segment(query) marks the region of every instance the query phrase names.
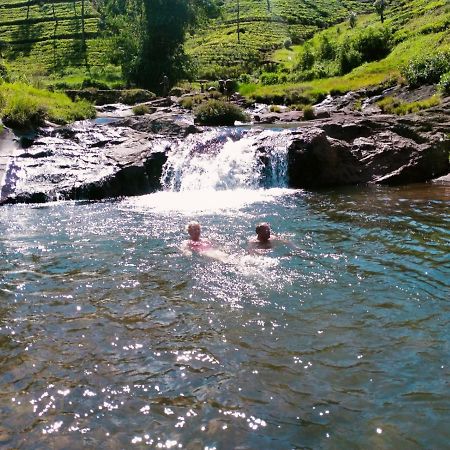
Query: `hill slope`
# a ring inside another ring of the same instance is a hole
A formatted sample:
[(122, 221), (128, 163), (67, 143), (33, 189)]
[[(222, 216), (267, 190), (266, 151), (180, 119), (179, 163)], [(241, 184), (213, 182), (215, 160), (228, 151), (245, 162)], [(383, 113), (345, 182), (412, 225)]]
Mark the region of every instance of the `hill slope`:
[(5, 54), (13, 67), (21, 67), (30, 62), (41, 67), (42, 70), (59, 70), (68, 66), (79, 66), (87, 64), (91, 66), (98, 66), (105, 63), (103, 56), (106, 40), (99, 38), (99, 15), (93, 7), (91, 2), (86, 0), (65, 1), (53, 0), (44, 2), (36, 0), (0, 0), (0, 40), (6, 48)]
[(214, 78), (225, 76), (236, 76), (241, 73), (249, 71), (263, 62), (269, 53), (278, 48), (282, 47), (286, 39), (298, 44), (309, 38), (317, 31), (347, 18), (351, 11), (360, 12), (372, 10), (371, 2), (353, 0), (225, 0), (222, 9), (222, 14), (220, 18), (210, 22), (205, 28), (189, 38), (186, 44), (186, 51), (198, 62), (200, 69), (200, 76)]
[[(300, 98), (316, 99), (332, 91), (347, 91), (385, 83), (406, 82), (401, 75), (402, 69), (413, 60), (420, 60), (440, 52), (444, 55), (450, 55), (450, 3), (446, 0), (438, 0), (431, 2), (427, 0), (401, 0), (391, 2), (385, 13), (386, 18), (383, 27), (377, 14), (372, 14), (359, 16), (355, 27), (351, 28), (348, 23), (342, 23), (319, 32), (309, 41), (302, 45), (294, 46), (290, 49), (276, 50), (271, 57), (278, 62), (276, 73), (270, 74), (269, 83), (265, 83), (262, 75), (257, 82), (242, 87), (244, 93), (260, 100), (269, 101), (286, 101), (296, 102)], [(360, 61), (357, 66), (343, 75), (339, 77), (339, 57), (350, 53), (347, 45), (361, 44), (361, 38), (375, 31), (388, 29), (390, 48), (385, 56)], [(310, 68), (306, 71), (301, 62), (306, 52), (310, 52), (313, 60)], [(331, 50), (331, 57), (324, 55), (324, 45)], [(449, 59), (446, 64), (442, 62), (442, 71), (447, 71), (450, 64)], [(283, 80), (285, 83), (276, 83)]]

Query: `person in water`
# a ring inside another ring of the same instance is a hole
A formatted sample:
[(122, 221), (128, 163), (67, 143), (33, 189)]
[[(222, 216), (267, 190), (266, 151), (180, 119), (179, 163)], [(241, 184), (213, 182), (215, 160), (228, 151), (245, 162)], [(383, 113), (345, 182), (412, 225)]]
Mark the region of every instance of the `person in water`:
[(256, 234), (256, 237), (249, 239), (249, 248), (250, 252), (254, 251), (263, 250), (267, 250), (271, 249), (275, 246), (282, 244), (292, 248), (297, 249), (297, 247), (289, 241), (285, 239), (278, 236), (275, 236), (272, 234), (270, 225), (266, 222), (262, 222), (257, 225), (255, 230)]
[(190, 221), (187, 226), (186, 229), (189, 235), (190, 239), (183, 243), (183, 248), (189, 252), (200, 252), (210, 250), (212, 246), (209, 240), (201, 238), (201, 227), (198, 221)]
[(272, 244), (275, 238), (274, 239), (273, 235), (271, 239), (271, 230), (270, 225), (266, 222), (262, 222), (257, 225), (255, 231), (257, 236), (249, 240), (250, 249), (272, 249)]

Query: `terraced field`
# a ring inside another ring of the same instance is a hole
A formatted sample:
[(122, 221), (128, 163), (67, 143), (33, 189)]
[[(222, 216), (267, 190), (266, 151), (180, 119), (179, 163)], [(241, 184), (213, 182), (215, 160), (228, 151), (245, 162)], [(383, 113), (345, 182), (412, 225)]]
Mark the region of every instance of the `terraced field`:
[[(348, 23), (341, 23), (316, 33), (312, 39), (308, 40), (305, 44), (295, 45), (288, 49), (277, 50), (270, 55), (278, 63), (276, 72), (278, 83), (265, 84), (259, 80), (252, 79), (250, 83), (241, 84), (241, 93), (258, 101), (262, 101), (267, 103), (288, 101), (300, 97), (313, 102), (331, 92), (345, 92), (384, 83), (405, 82), (402, 71), (412, 60), (440, 52), (450, 52), (450, 0), (415, 0), (411, 1), (400, 0), (390, 2), (385, 14), (385, 26), (392, 31), (390, 52), (384, 58), (364, 63), (344, 75), (317, 77), (308, 81), (295, 80), (302, 69), (296, 66), (307, 48), (317, 58), (314, 64), (323, 68), (336, 63), (334, 59), (326, 60), (320, 57), (322, 43), (331, 42), (337, 49), (345, 43), (355, 41), (363, 31), (380, 26), (379, 16), (375, 13), (358, 16), (356, 26), (352, 29)], [(287, 82), (282, 82), (282, 76), (287, 74)]]
[(371, 2), (352, 0), (239, 0), (225, 0), (222, 10), (222, 16), (211, 23), (202, 30), (189, 38), (186, 44), (186, 51), (198, 62), (201, 75), (208, 77), (225, 76), (235, 76), (242, 72), (248, 71), (264, 62), (270, 52), (283, 46), (284, 42), (289, 39), (294, 43), (299, 43), (311, 37), (316, 31), (347, 18), (351, 11), (360, 12), (371, 10)]
[[(62, 69), (68, 66), (81, 66), (87, 64), (92, 67), (99, 66), (105, 63), (103, 56), (107, 42), (99, 36), (99, 16), (89, 1), (84, 1), (84, 21), (82, 21), (82, 2), (54, 0), (44, 2), (35, 0), (0, 0), (0, 41), (6, 44), (6, 56), (12, 67), (20, 67), (26, 64), (35, 64), (48, 70)], [(85, 39), (85, 49), (82, 43)]]

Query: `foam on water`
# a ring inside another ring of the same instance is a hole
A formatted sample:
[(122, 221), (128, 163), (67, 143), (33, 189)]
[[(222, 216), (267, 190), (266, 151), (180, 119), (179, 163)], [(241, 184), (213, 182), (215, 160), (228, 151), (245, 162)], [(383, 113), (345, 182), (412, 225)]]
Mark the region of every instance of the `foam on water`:
[(171, 191), (160, 191), (152, 194), (126, 199), (122, 202), (123, 207), (131, 208), (142, 211), (146, 211), (150, 210), (154, 212), (161, 213), (179, 212), (188, 215), (204, 213), (225, 213), (230, 210), (235, 211), (256, 203), (274, 202), (277, 198), (292, 194), (293, 190), (281, 188), (274, 188), (272, 189), (238, 189), (221, 191), (217, 191), (210, 189), (175, 192)]

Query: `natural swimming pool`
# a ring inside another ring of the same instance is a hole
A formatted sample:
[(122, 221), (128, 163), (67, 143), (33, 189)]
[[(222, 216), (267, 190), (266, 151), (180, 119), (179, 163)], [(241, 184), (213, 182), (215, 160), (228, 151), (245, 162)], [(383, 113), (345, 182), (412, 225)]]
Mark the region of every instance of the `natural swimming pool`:
[[(146, 196), (102, 203), (64, 202), (45, 205), (1, 207), (0, 215), (0, 443), (9, 448), (273, 448), (444, 448), (448, 442), (449, 309), (450, 267), (449, 186), (421, 184), (397, 188), (377, 187), (337, 189), (314, 193), (281, 188), (210, 191), (161, 192)], [(230, 257), (225, 261), (199, 255), (185, 256), (180, 250), (185, 224), (194, 218), (203, 224), (203, 234)], [(246, 244), (257, 221), (268, 220), (274, 231), (295, 244), (249, 256)]]

